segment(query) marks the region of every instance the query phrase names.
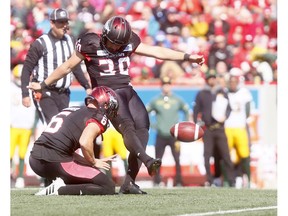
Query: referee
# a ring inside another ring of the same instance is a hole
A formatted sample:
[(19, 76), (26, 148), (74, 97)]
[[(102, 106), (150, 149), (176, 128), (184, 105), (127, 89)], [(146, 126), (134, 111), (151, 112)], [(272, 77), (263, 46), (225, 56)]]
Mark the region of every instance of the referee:
[[(193, 107), (193, 121), (197, 123), (201, 122), (202, 123), (205, 130), (203, 138), (204, 148), (204, 162), (206, 173), (206, 180), (205, 185), (210, 186), (215, 183), (214, 179), (220, 177), (221, 173), (227, 176), (228, 183), (230, 187), (235, 187), (235, 180), (233, 164), (230, 157), (230, 154), (224, 127), (225, 121), (229, 116), (231, 112), (231, 108), (229, 103), (226, 89), (221, 87), (218, 82), (215, 74), (207, 74), (206, 79), (206, 86), (201, 90), (196, 95)], [(211, 171), (210, 162), (210, 157), (214, 158), (215, 171), (214, 176)], [(223, 160), (223, 170), (221, 165)]]
[[(50, 15), (50, 22), (51, 28), (48, 34), (44, 34), (35, 40), (31, 45), (26, 57), (23, 68), (21, 78), (22, 86), (21, 84), (22, 94), (22, 104), (26, 107), (31, 107), (31, 100), (29, 96), (28, 86), (30, 81), (37, 82), (41, 82), (47, 78), (53, 71), (70, 57), (74, 50), (74, 41), (72, 37), (67, 34), (69, 27), (69, 17), (66, 10), (59, 8), (52, 11)], [(44, 125), (48, 124), (53, 116), (58, 113), (64, 108), (69, 107), (70, 96), (70, 92), (69, 88), (73, 77), (70, 73), (53, 84), (48, 86), (41, 92), (34, 92), (33, 100), (39, 115), (40, 119)], [(72, 71), (78, 81), (85, 89), (87, 94), (90, 94), (92, 90), (88, 81), (84, 75), (80, 65)]]

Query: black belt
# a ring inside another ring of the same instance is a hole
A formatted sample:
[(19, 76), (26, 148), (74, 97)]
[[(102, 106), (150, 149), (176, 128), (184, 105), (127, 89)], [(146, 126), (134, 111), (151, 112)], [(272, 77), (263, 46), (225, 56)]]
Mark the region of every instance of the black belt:
[(206, 127), (210, 130), (212, 130), (219, 129), (224, 127), (224, 124), (222, 123), (215, 123), (209, 126)]
[(58, 88), (54, 86), (48, 86), (47, 89), (53, 91), (55, 91), (61, 94), (62, 93), (68, 93), (69, 92), (69, 88)]

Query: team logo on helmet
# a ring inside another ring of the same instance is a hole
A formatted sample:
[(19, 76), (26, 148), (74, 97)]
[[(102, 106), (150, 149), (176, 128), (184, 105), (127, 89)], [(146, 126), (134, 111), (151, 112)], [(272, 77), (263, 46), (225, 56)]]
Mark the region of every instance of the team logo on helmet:
[(111, 19), (110, 19), (105, 23), (103, 28), (105, 29), (103, 30), (107, 32), (105, 33), (109, 33), (110, 31), (109, 25), (109, 21), (111, 21)]
[(99, 110), (106, 114), (108, 118), (113, 118), (117, 116), (117, 114), (119, 106), (116, 94), (111, 88), (105, 86), (101, 86), (95, 88), (90, 95), (85, 98), (85, 104), (86, 106), (91, 103), (95, 105), (98, 109)]

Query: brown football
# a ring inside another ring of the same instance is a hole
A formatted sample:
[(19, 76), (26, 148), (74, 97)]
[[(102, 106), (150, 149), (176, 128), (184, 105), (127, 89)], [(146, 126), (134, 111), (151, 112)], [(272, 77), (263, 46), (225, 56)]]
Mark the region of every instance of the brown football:
[(183, 121), (185, 122), (180, 122), (174, 125), (170, 128), (170, 134), (178, 140), (184, 142), (193, 142), (203, 137), (204, 131), (200, 126), (192, 122), (188, 121)]

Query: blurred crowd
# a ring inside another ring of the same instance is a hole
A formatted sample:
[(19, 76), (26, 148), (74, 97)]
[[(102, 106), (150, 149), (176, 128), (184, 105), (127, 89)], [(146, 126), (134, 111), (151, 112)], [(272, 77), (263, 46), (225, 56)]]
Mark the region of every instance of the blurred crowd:
[(204, 86), (206, 74), (214, 74), (228, 81), (230, 75), (242, 76), (246, 83), (252, 84), (271, 83), (277, 83), (277, 0), (144, 0), (140, 1), (130, 0), (27, 0), (11, 0), (11, 30), (11, 71), (17, 64), (23, 64), (30, 44), (40, 35), (49, 31), (50, 27), (49, 15), (52, 10), (59, 7), (67, 9), (70, 16), (70, 33), (76, 40), (79, 35), (89, 31), (101, 33), (103, 25), (112, 15), (123, 15), (130, 22), (133, 29), (141, 38), (144, 43), (160, 45), (189, 53), (196, 53), (203, 54), (205, 58), (205, 63), (201, 68), (187, 62), (173, 62), (156, 60), (152, 58), (135, 55), (132, 57), (130, 73), (133, 84), (150, 84), (157, 83), (163, 76), (169, 76), (174, 84), (194, 86)]

